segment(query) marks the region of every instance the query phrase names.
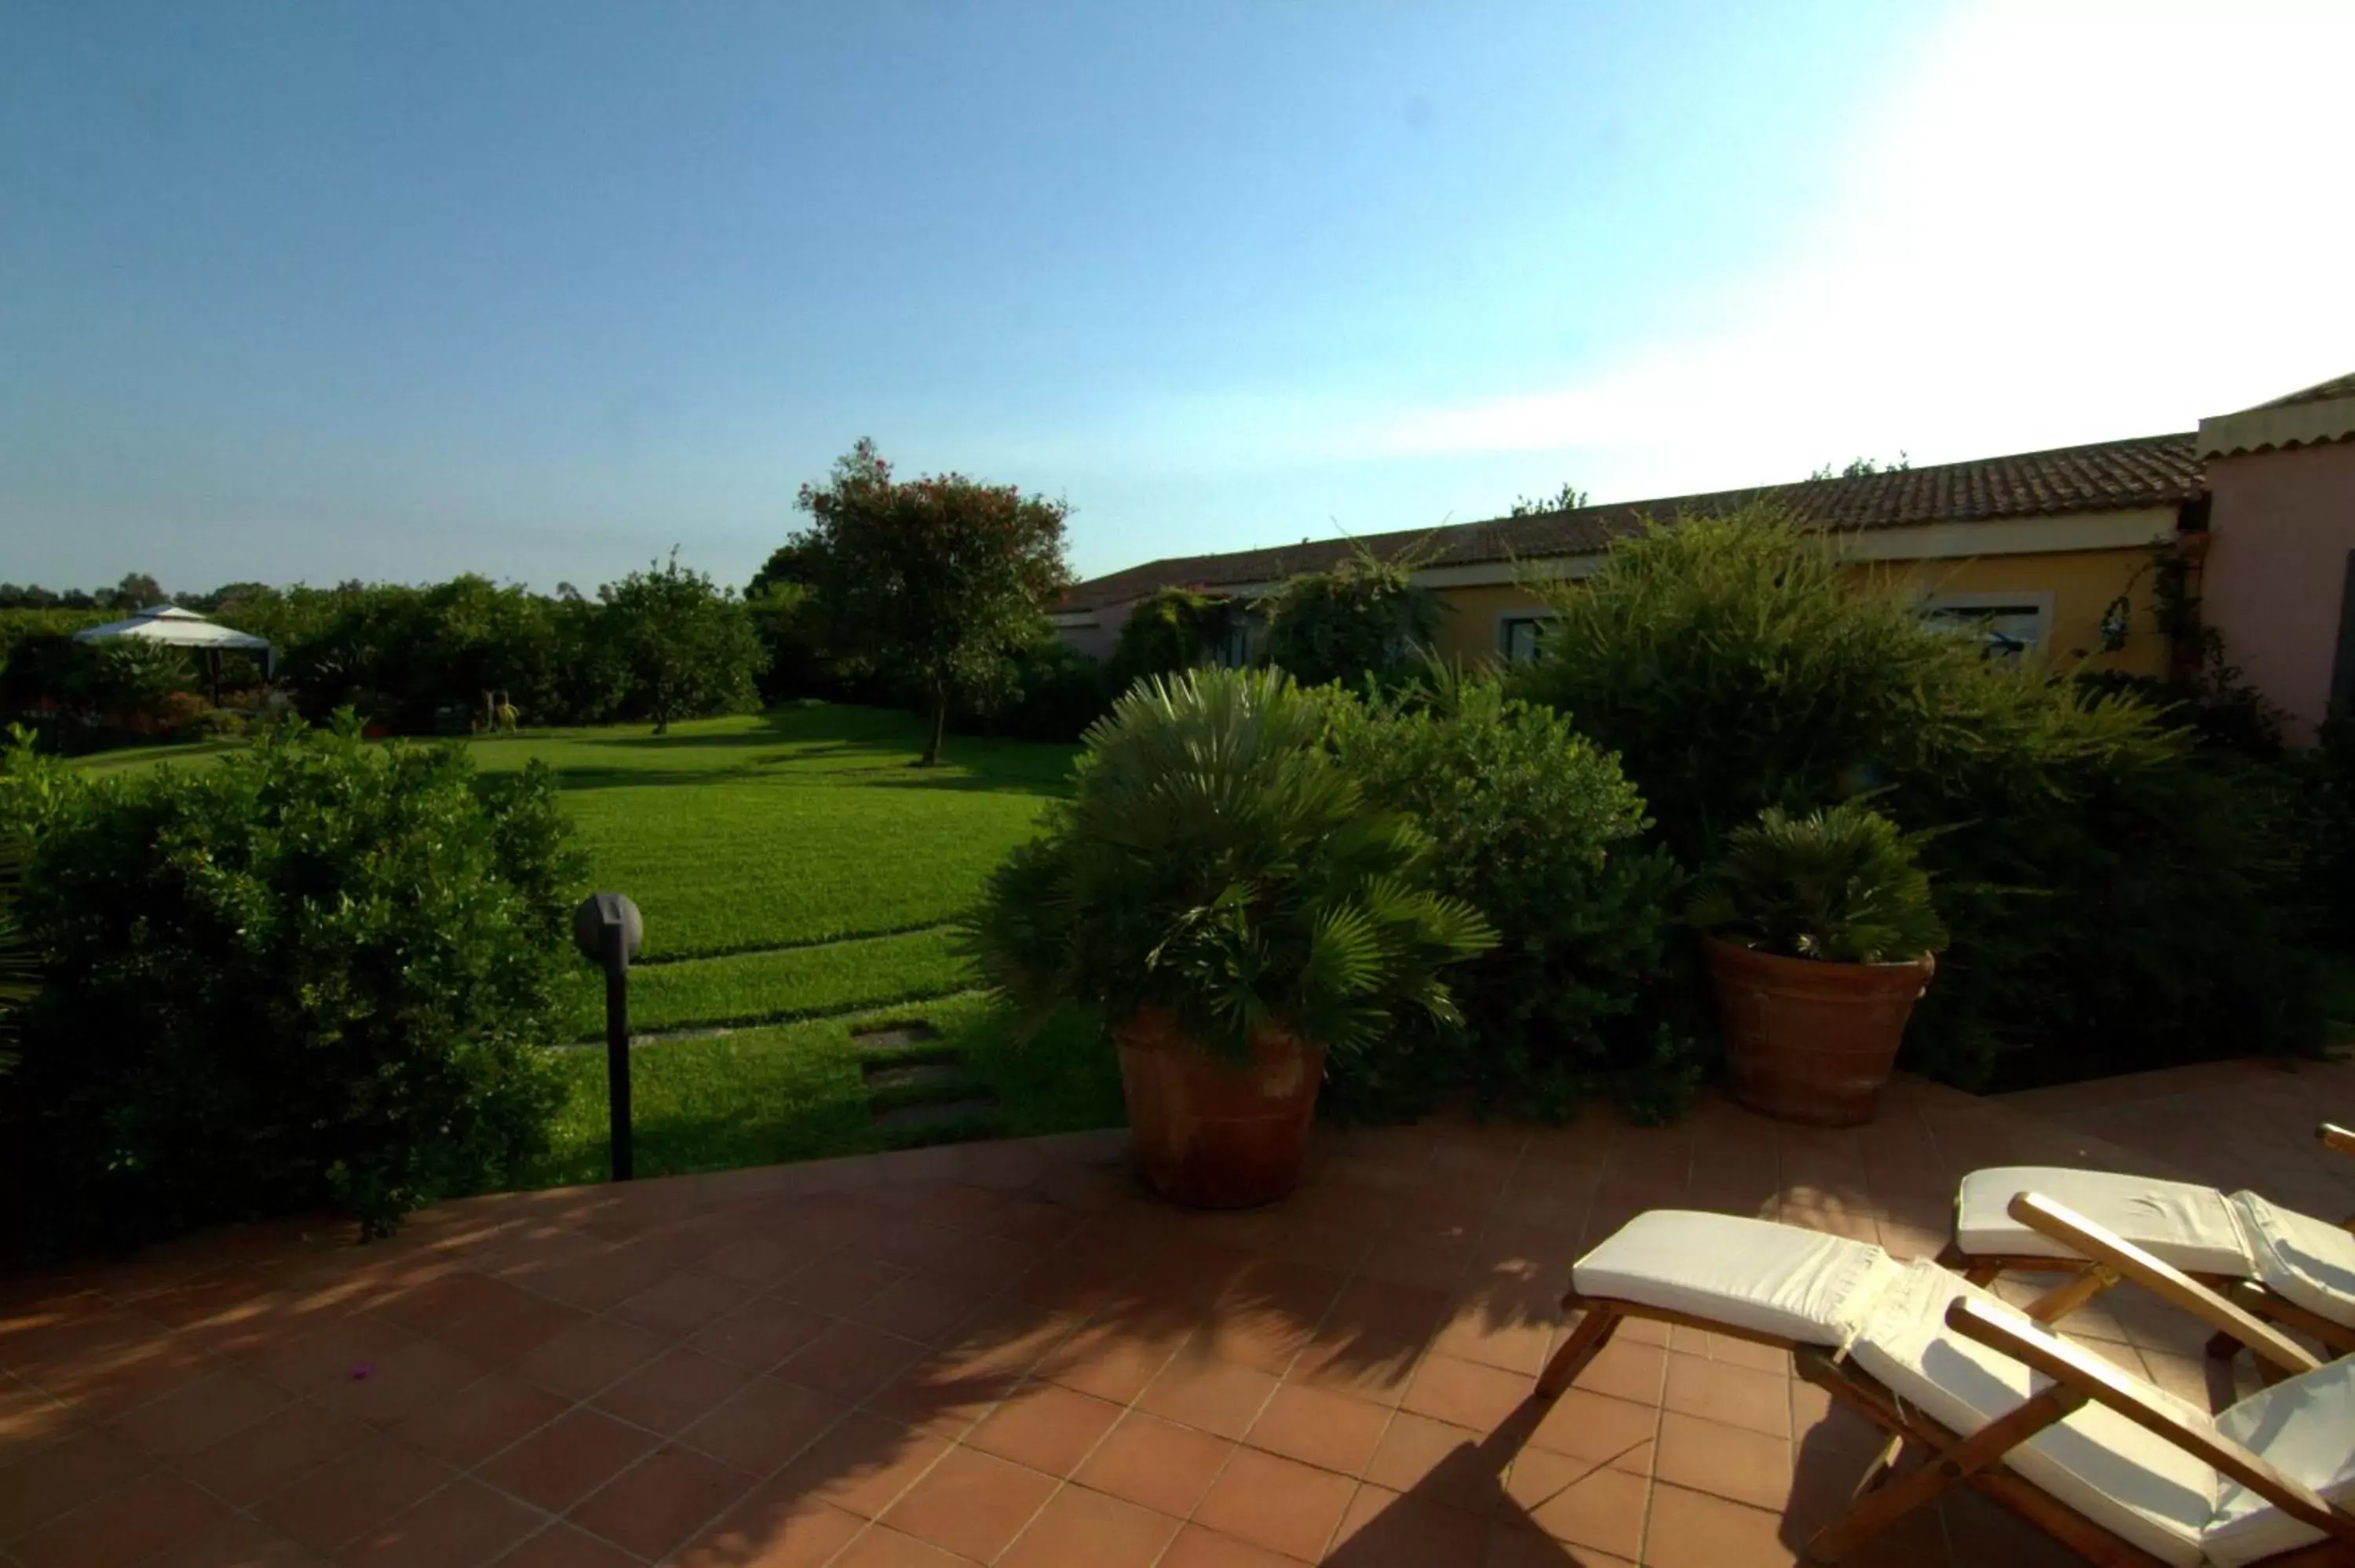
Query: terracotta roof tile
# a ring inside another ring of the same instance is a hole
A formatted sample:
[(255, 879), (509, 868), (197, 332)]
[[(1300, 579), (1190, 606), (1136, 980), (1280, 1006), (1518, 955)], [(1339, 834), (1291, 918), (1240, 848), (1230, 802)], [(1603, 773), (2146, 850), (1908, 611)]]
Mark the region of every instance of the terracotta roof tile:
[(2256, 406), (2260, 408), (2281, 408), (2355, 397), (2355, 373), (2350, 373)]
[(1331, 567), (1362, 546), (1380, 558), (1410, 554), (1432, 567), (1588, 554), (1641, 529), (1646, 519), (1722, 514), (1756, 500), (1774, 501), (1817, 526), (1849, 530), (1940, 523), (1960, 523), (2177, 504), (2205, 494), (2204, 465), (2189, 431), (1859, 476), (1613, 504), (1443, 527), (1154, 561), (1091, 580), (1073, 588), (1060, 608), (1078, 612), (1119, 604), (1168, 586), (1232, 588)]

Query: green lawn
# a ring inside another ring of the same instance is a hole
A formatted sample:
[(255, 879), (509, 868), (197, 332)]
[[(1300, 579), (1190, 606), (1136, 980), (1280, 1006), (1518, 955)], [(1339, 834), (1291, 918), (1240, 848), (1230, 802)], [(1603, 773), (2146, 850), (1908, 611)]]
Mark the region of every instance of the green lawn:
[[(761, 1023), (877, 1007), (905, 999), (936, 997), (971, 988), (975, 982), (969, 963), (957, 952), (954, 930), (938, 927), (903, 935), (634, 967), (630, 985), (630, 1015), (634, 1033), (660, 1032), (704, 1024)], [(602, 1037), (603, 982), (601, 973), (584, 963), (580, 978), (580, 1035)]]
[(564, 787), (600, 887), (629, 894), (645, 914), (645, 960), (742, 952), (848, 937), (902, 932), (951, 920), (970, 905), (988, 870), (1031, 833), (1043, 800), (1060, 789), (1073, 753), (1070, 747), (953, 738), (943, 768), (913, 769), (921, 738), (911, 716), (876, 710), (818, 705), (674, 726), (671, 735), (654, 737), (642, 729), (566, 731), (470, 742), (485, 768), (516, 768), (531, 758), (548, 763)]
[[(1066, 787), (1074, 747), (952, 736), (943, 767), (919, 771), (920, 724), (902, 713), (813, 704), (677, 726), (662, 737), (636, 726), (478, 737), (466, 742), (486, 771), (545, 762), (555, 773), (590, 861), (590, 885), (629, 895), (645, 912), (647, 943), (630, 981), (633, 1033), (688, 1036), (643, 1044), (632, 1054), (637, 1170), (650, 1175), (858, 1152), (956, 1132), (1039, 1133), (1114, 1124), (1122, 1115), (1116, 1065), (1100, 1037), (1067, 1023), (1020, 1044), (959, 950), (953, 922), (972, 906), (989, 871), (1032, 832), (1042, 808)], [(602, 1048), (559, 1055), (570, 1091), (535, 1185), (601, 1180), (607, 1169), (605, 1058)], [(868, 1092), (860, 1065), (880, 1060), (852, 1044), (854, 1028), (919, 1021), (940, 1032), (918, 1054), (957, 1060), (963, 1086)], [(998, 1108), (977, 1122), (924, 1132), (888, 1132), (871, 1124), (871, 1110), (936, 1093), (944, 1099), (979, 1092), (994, 1094)], [(205, 764), (231, 747), (207, 745), (106, 752), (80, 765), (104, 772), (163, 762)], [(579, 1040), (602, 1039), (602, 979), (583, 961), (574, 988), (570, 1031)]]
[[(868, 1019), (835, 1018), (743, 1031), (711, 1039), (640, 1047), (632, 1055), (634, 1164), (640, 1175), (668, 1174), (869, 1151), (888, 1146), (869, 1122), (853, 1025), (921, 1019), (942, 1033), (924, 1051), (956, 1050), (975, 1078), (996, 1091), (1001, 1109), (989, 1123), (969, 1129), (1020, 1137), (1117, 1123), (1122, 1112), (1117, 1068), (1110, 1051), (1085, 1031), (1063, 1024), (1025, 1043), (1011, 1039), (1005, 1010), (976, 995), (918, 1006), (892, 1008)], [(602, 1181), (609, 1168), (605, 1060), (602, 1050), (585, 1050), (561, 1057), (571, 1091), (556, 1129), (553, 1150), (534, 1185)]]
[[(815, 705), (681, 725), (659, 738), (640, 728), (550, 732), (471, 741), (480, 764), (495, 770), (538, 758), (555, 770), (591, 862), (593, 885), (630, 895), (645, 914), (647, 944), (630, 982), (634, 1033), (690, 1033), (687, 1038), (641, 1044), (632, 1055), (637, 1170), (656, 1174), (858, 1152), (954, 1132), (1035, 1133), (1106, 1125), (1121, 1116), (1116, 1067), (1100, 1039), (1068, 1024), (1025, 1044), (1013, 1041), (1005, 1010), (982, 995), (951, 924), (972, 906), (989, 870), (1032, 832), (1042, 807), (1066, 785), (1073, 748), (953, 737), (944, 767), (918, 771), (919, 726), (898, 713)], [(605, 1054), (594, 1048), (561, 1056), (570, 1092), (538, 1183), (597, 1180), (607, 1169)], [(955, 1058), (964, 1086), (868, 1093), (857, 1049), (853, 1028), (919, 1021), (940, 1032), (921, 1054)], [(995, 1114), (925, 1133), (890, 1133), (872, 1126), (870, 1109), (935, 1093), (943, 1098), (985, 1092), (997, 1098)], [(602, 1036), (602, 980), (584, 963), (578, 984), (575, 1031), (584, 1040)]]

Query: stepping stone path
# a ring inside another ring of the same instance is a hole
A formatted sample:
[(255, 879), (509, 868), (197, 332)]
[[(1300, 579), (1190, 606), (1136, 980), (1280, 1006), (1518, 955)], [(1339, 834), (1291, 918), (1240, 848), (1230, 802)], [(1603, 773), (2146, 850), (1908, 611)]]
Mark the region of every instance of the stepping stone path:
[(870, 1059), (862, 1064), (862, 1075), (870, 1097), (871, 1123), (896, 1141), (936, 1141), (927, 1135), (970, 1128), (970, 1136), (986, 1137), (994, 1133), (997, 1101), (993, 1092), (971, 1080), (956, 1047), (935, 1044), (940, 1033), (928, 1023), (919, 1022), (852, 1032), (852, 1046)]

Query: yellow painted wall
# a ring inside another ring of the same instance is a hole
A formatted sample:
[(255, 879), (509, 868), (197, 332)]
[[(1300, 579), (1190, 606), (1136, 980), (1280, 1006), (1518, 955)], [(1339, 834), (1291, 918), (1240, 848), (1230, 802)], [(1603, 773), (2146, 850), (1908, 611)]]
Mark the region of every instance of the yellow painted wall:
[[(1924, 595), (2050, 591), (2055, 598), (2045, 655), (2055, 670), (2080, 668), (2154, 676), (2166, 673), (2167, 645), (2154, 625), (2149, 551), (2138, 548), (2041, 555), (2001, 556), (1947, 562), (1885, 563), (1856, 569), (1905, 584)], [(2101, 620), (2107, 608), (2123, 593), (2131, 600), (2129, 632), (2125, 647), (2114, 654), (2099, 653)]]
[[(2012, 555), (1949, 561), (1874, 563), (1851, 568), (1859, 579), (1900, 583), (1921, 594), (2051, 593), (2054, 601), (2045, 655), (2055, 669), (2084, 667), (2156, 676), (2166, 671), (2165, 642), (2153, 627), (2147, 551), (2138, 548)], [(1497, 655), (1500, 617), (1545, 611), (1543, 599), (1517, 585), (1443, 588), (1435, 590), (1445, 609), (1437, 640), (1440, 653), (1469, 662)], [(2126, 647), (2115, 654), (2098, 654), (2100, 621), (2107, 607), (2123, 592), (2132, 602), (2131, 629)]]
[(1506, 586), (1455, 587), (1435, 589), (1444, 609), (1436, 638), (1440, 656), (1470, 665), (1499, 655), (1497, 622), (1500, 615), (1546, 612), (1542, 599), (1517, 586)]

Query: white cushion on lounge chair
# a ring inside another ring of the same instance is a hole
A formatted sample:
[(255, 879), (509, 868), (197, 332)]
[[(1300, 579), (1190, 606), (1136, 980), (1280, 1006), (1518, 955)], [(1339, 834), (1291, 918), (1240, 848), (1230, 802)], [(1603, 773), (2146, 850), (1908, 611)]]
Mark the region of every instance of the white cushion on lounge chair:
[[(2355, 1360), (2340, 1360), (2287, 1380), (2234, 1404), (2214, 1419), (2219, 1431), (2342, 1507), (2355, 1497)], [(2209, 1558), (2217, 1564), (2244, 1564), (2320, 1539), (2320, 1532), (2289, 1517), (2258, 1495), (2228, 1478), (2222, 1480), (2217, 1513), (2202, 1538)]]
[[(2166, 1563), (2194, 1568), (2203, 1560), (2202, 1531), (2215, 1512), (2221, 1488), (2216, 1472), (2181, 1449), (2100, 1404), (2089, 1404), (2005, 1456), (2005, 1462), (2026, 1480)], [(1923, 1260), (1881, 1295), (1849, 1350), (1854, 1363), (1948, 1429), (1966, 1436), (2017, 1406), (2050, 1383), (2021, 1363), (1947, 1329), (1944, 1315), (1954, 1299), (1967, 1295), (2018, 1317), (2016, 1310), (1933, 1263)], [(2207, 1424), (2208, 1413), (2160, 1393), (2193, 1423)]]
[(1838, 1348), (1850, 1340), (1863, 1310), (1902, 1267), (1874, 1245), (1774, 1223), (1704, 1212), (1654, 1210), (1638, 1215), (1580, 1259), (1573, 1267), (1573, 1289), (1583, 1296), (1625, 1299), (1804, 1344)]
[(1956, 1200), (1955, 1241), (1960, 1252), (1976, 1256), (2073, 1256), (2070, 1247), (2011, 1218), (2006, 1208), (2017, 1193), (2031, 1191), (2059, 1202), (2186, 1272), (2242, 1277), (2252, 1272), (2248, 1246), (2232, 1202), (2212, 1188), (2104, 1171), (2050, 1167), (2019, 1166), (1982, 1169), (1964, 1177)]
[(2253, 1192), (2243, 1191), (2231, 1200), (2241, 1217), (2256, 1277), (2269, 1289), (2294, 1304), (2337, 1322), (2355, 1325), (2355, 1237), (2343, 1228), (2297, 1212), (2278, 1208)]

